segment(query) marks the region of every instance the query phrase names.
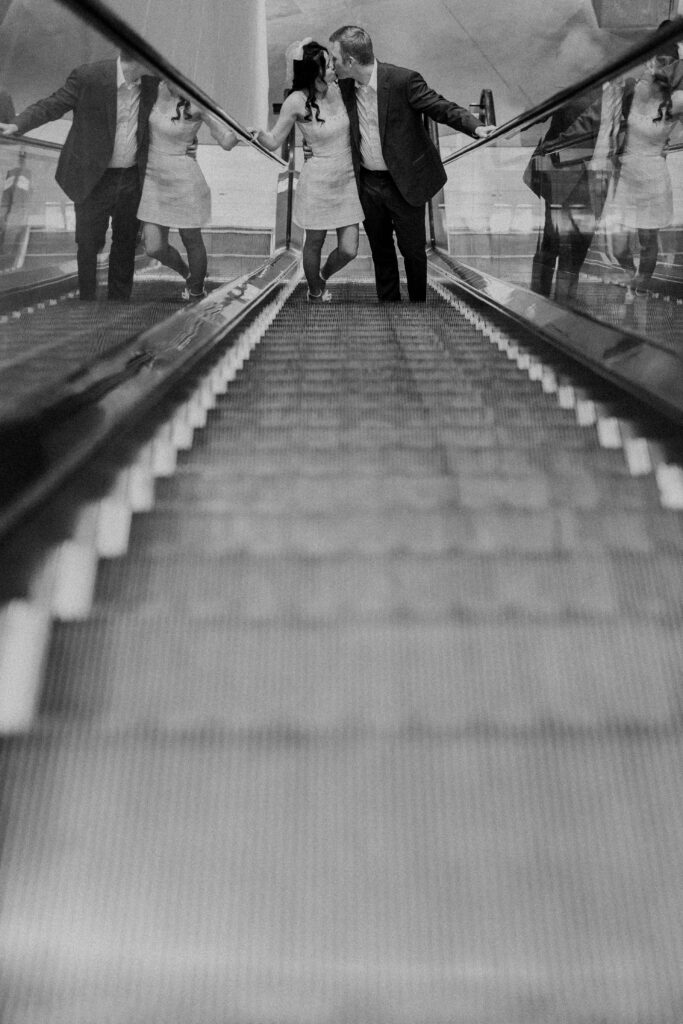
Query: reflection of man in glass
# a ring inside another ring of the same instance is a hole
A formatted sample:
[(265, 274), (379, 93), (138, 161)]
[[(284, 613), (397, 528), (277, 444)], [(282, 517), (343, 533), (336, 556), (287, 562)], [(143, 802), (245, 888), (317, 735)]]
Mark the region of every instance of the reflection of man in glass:
[(156, 97), (158, 80), (145, 73), (145, 68), (133, 54), (122, 51), (118, 58), (82, 65), (71, 72), (63, 86), (47, 97), (32, 104), (8, 122), (0, 122), (0, 134), (9, 137), (22, 134), (72, 112), (72, 122), (57, 165), (55, 179), (75, 206), (77, 256), (80, 299), (95, 300), (97, 292), (97, 256), (102, 251), (111, 222), (112, 237), (108, 265), (108, 298), (125, 301), (130, 297), (134, 273), (135, 249), (139, 225), (137, 213), (148, 148), (148, 118)]
[(593, 90), (569, 101), (552, 114), (549, 126), (535, 150), (524, 176), (525, 183), (545, 202), (544, 222), (533, 260), (531, 288), (539, 294), (550, 296), (556, 273), (554, 297), (559, 302), (572, 301), (576, 296), (580, 269), (588, 252), (603, 199), (593, 188), (588, 167), (600, 124), (600, 92)]

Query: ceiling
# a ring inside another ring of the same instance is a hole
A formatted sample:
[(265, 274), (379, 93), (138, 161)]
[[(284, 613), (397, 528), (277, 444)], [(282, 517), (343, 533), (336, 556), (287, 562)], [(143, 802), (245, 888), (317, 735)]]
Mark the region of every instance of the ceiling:
[(284, 51), (291, 41), (310, 35), (324, 43), (333, 29), (345, 24), (360, 24), (371, 33), (378, 58), (420, 70), (432, 88), (464, 106), (478, 102), (482, 88), (492, 89), (499, 124), (573, 82), (625, 50), (631, 44), (643, 36), (643, 32), (625, 34), (599, 28), (592, 0), (266, 0), (271, 104), (282, 100), (285, 68)]
[[(419, 70), (434, 89), (464, 106), (478, 102), (483, 88), (492, 90), (499, 125), (595, 70), (647, 35), (647, 27), (628, 32), (619, 29), (628, 13), (646, 11), (653, 23), (666, 8), (683, 0), (260, 0), (265, 6), (268, 59), (268, 83), (258, 53), (262, 53), (263, 37), (258, 34), (258, 47), (233, 53), (240, 37), (238, 17), (249, 19), (249, 7), (259, 0), (196, 0), (192, 34), (187, 35), (187, 0), (105, 0), (156, 46), (169, 56), (183, 72), (245, 124), (260, 121), (267, 107), (282, 101), (285, 76), (285, 50), (291, 42), (309, 35), (324, 43), (335, 28), (345, 24), (360, 24), (370, 31), (378, 58)], [(83, 23), (55, 0), (0, 0), (0, 75), (12, 88), (17, 109), (54, 89), (75, 63), (109, 54), (111, 43), (83, 30)], [(263, 10), (259, 5), (256, 21), (262, 26)], [(253, 121), (250, 109), (256, 104), (260, 112)]]

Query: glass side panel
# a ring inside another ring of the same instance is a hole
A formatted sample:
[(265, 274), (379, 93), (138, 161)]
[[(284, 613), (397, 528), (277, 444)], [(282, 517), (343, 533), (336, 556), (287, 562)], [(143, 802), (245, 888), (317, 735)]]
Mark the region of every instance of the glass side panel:
[(47, 266), (63, 258), (71, 258), (73, 250), (73, 206), (55, 183), (55, 171), (59, 154), (57, 149), (44, 148), (28, 139), (22, 139), (20, 143), (3, 140), (0, 144), (0, 176), (2, 180), (2, 197), (0, 201), (0, 289), (6, 288), (19, 270), (35, 271), (41, 266)]
[[(513, 131), (447, 164), (448, 178), (444, 199), (449, 253), (472, 268), (604, 320), (675, 346), (683, 320), (683, 143), (683, 60), (654, 54), (649, 59), (603, 85), (587, 90), (526, 129)], [(442, 140), (442, 158), (449, 159), (448, 138)]]
[[(3, 184), (0, 208), (0, 300), (6, 313), (8, 298), (39, 281), (71, 276), (71, 289), (77, 288), (77, 274), (75, 230), (79, 199), (74, 190), (86, 172), (81, 165), (91, 159), (81, 139), (58, 173), (58, 163), (63, 146), (73, 128), (71, 105), (74, 69), (104, 61), (112, 69), (119, 53), (117, 43), (101, 34), (55, 0), (13, 0), (0, 6), (0, 121), (4, 126), (33, 108), (35, 122), (26, 133), (0, 137), (0, 176)], [(221, 130), (210, 133), (207, 110), (193, 100), (192, 117), (198, 146), (194, 158), (211, 194), (200, 224), (209, 259), (209, 281), (213, 287), (257, 268), (268, 258), (275, 246), (279, 179), (284, 169), (242, 140), (228, 151), (220, 146)], [(180, 294), (186, 283), (176, 270), (148, 257), (141, 233), (136, 246), (134, 297), (141, 294), (138, 283), (159, 280), (168, 294)], [(87, 131), (92, 137), (91, 151), (102, 146), (101, 136), (114, 137), (116, 106), (104, 106), (98, 93), (76, 99), (87, 111)], [(106, 219), (107, 229), (98, 259), (97, 299), (106, 299), (108, 258), (111, 246), (111, 222)], [(170, 241), (186, 260), (182, 241), (171, 223)], [(124, 163), (137, 160), (134, 142), (132, 154), (124, 155)], [(174, 105), (167, 103), (169, 119), (173, 117)], [(35, 104), (47, 100), (40, 113)]]

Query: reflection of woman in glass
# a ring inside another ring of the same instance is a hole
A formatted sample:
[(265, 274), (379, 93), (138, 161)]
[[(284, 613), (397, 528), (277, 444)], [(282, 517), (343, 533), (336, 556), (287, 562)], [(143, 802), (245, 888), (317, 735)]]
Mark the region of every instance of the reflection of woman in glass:
[[(211, 219), (211, 199), (209, 187), (194, 156), (187, 153), (203, 121), (207, 124), (212, 135), (223, 149), (229, 150), (239, 142), (236, 135), (212, 116), (204, 113), (179, 94), (173, 85), (162, 82), (159, 87), (158, 98), (149, 118), (150, 143), (148, 160), (138, 214), (138, 218), (143, 222), (144, 241), (147, 254), (184, 277), (188, 285), (183, 295), (189, 302), (202, 298), (207, 267), (207, 254), (200, 228)], [(176, 248), (168, 243), (169, 231), (172, 227), (178, 229), (187, 254), (187, 263)]]
[[(672, 186), (664, 148), (680, 116), (673, 107), (670, 73), (654, 58), (643, 66), (638, 79), (628, 79), (623, 91), (620, 122), (615, 147), (615, 174), (605, 216), (611, 233), (614, 256), (627, 274), (626, 302), (634, 302), (634, 289), (645, 287), (652, 277), (657, 262), (659, 229), (671, 224), (673, 217)], [(637, 272), (631, 246), (631, 235), (637, 231), (640, 252)]]

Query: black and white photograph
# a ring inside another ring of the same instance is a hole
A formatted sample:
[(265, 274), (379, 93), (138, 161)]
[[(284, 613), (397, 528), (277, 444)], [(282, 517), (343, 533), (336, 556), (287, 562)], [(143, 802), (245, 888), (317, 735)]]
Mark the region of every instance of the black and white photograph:
[(0, 1024), (683, 1024), (683, 0), (0, 0)]

